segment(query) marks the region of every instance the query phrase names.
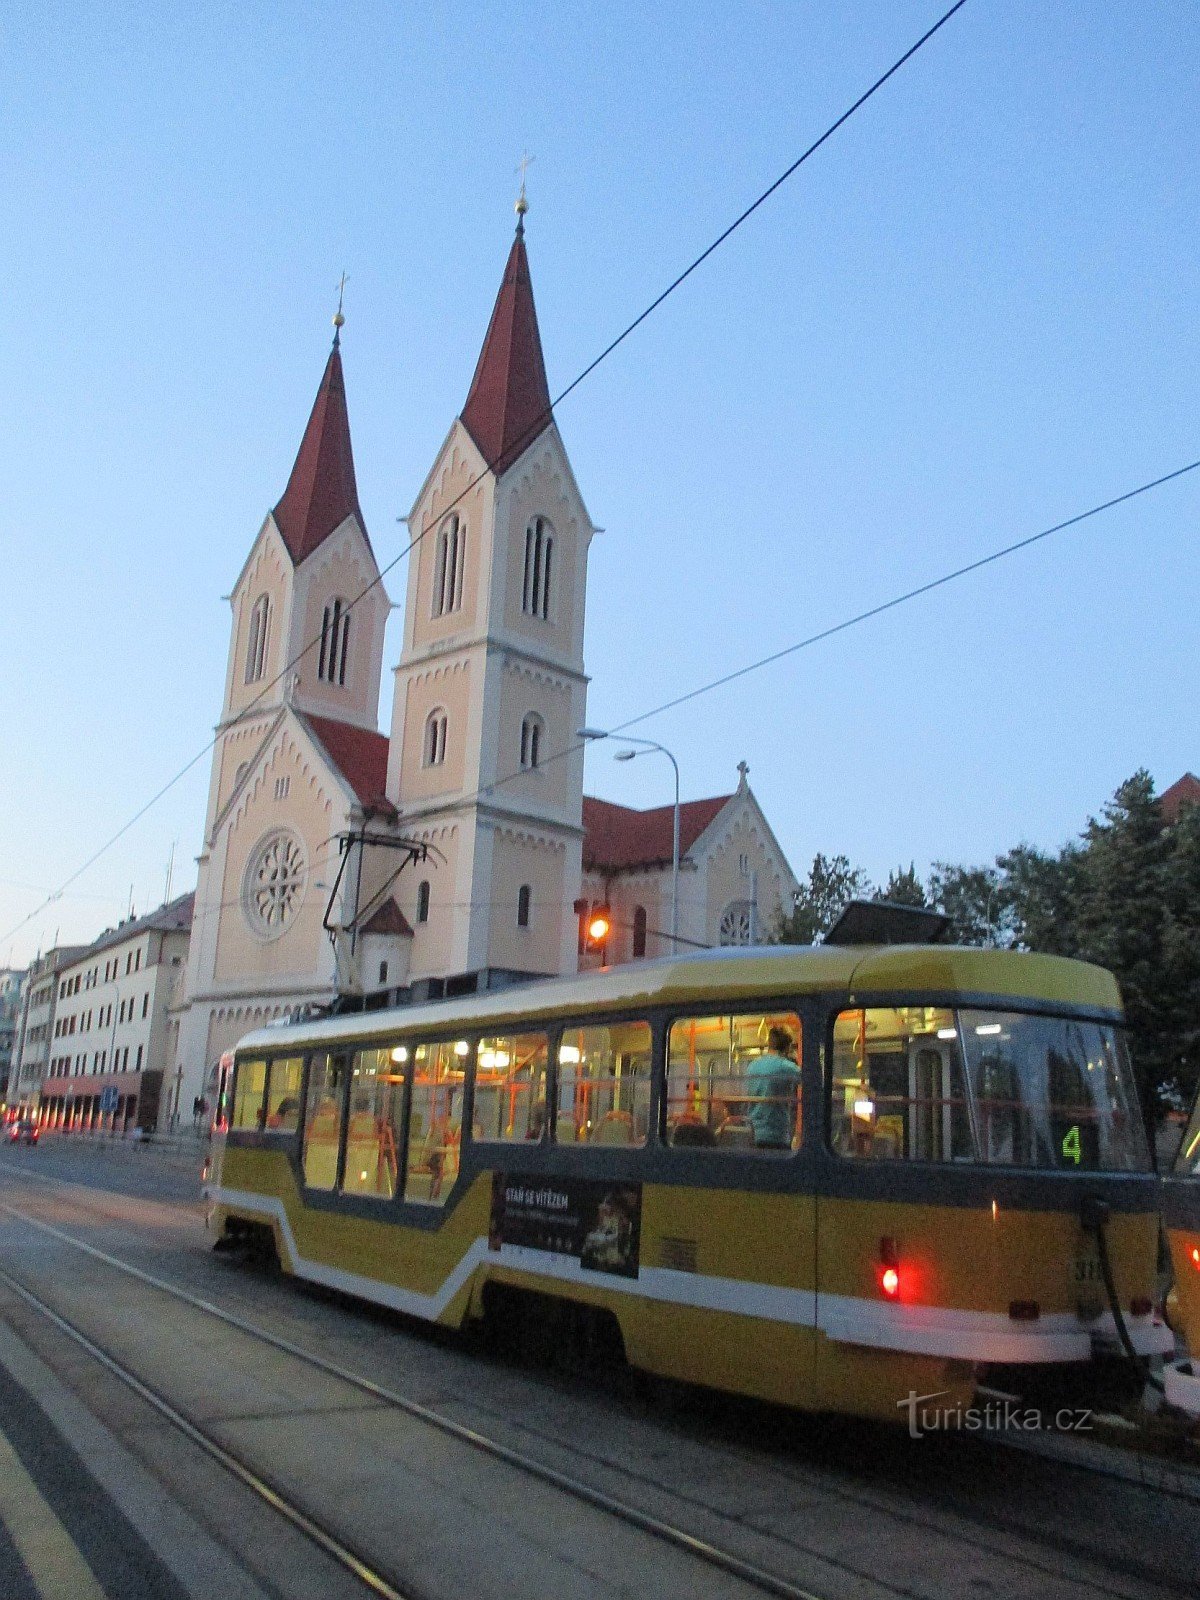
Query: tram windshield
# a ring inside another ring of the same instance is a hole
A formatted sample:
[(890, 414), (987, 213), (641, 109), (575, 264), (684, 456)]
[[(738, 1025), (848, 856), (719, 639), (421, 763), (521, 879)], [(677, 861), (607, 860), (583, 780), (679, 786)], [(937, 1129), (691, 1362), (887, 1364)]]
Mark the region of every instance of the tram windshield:
[(1188, 1175), (1200, 1177), (1200, 1094), (1198, 1094), (1174, 1163), (1174, 1173), (1181, 1175)]
[(908, 1159), (1070, 1170), (1145, 1171), (1149, 1163), (1124, 1035), (1112, 1026), (1088, 1020), (1014, 1013), (901, 1006), (843, 1011), (834, 1023), (832, 1144), (839, 1154), (877, 1159)]

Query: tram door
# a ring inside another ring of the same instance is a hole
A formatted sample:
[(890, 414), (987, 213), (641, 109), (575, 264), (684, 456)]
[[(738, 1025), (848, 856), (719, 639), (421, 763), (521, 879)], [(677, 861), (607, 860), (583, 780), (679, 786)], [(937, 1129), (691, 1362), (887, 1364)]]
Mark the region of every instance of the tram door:
[(923, 1037), (910, 1042), (907, 1062), (909, 1111), (906, 1153), (911, 1160), (948, 1161), (970, 1157), (969, 1127), (965, 1113), (966, 1103), (956, 1047), (947, 1048)]

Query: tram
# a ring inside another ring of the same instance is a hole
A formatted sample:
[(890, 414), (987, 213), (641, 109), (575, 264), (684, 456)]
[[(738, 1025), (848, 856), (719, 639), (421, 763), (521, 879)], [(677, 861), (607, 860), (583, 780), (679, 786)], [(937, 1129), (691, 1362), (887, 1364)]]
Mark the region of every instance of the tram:
[(649, 1373), (808, 1409), (902, 1420), (913, 1396), (965, 1407), (993, 1367), (1079, 1365), (1122, 1342), (1142, 1356), (1167, 1353), (1173, 1339), (1153, 1307), (1159, 1199), (1129, 1068), (1117, 983), (1101, 968), (1053, 957), (946, 946), (826, 946), (719, 949), (439, 1002), (265, 1028), (241, 1040), (218, 1114), (208, 1220), (219, 1241), (272, 1243), (285, 1272), (444, 1325), (518, 1316), (522, 1329), (584, 1334), (583, 1349), (617, 1338), (628, 1363)]
[(1200, 1088), (1198, 1092), (1171, 1172), (1163, 1176), (1163, 1221), (1170, 1250), (1175, 1283), (1169, 1301), (1172, 1317), (1187, 1347), (1187, 1357), (1167, 1365), (1164, 1375), (1165, 1398), (1172, 1404), (1194, 1416), (1200, 1416)]

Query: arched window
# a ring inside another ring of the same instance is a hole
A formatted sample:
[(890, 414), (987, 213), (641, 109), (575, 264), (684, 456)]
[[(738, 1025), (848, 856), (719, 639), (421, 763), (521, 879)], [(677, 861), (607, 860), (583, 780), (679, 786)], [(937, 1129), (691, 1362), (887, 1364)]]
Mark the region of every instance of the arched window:
[(528, 928), (530, 924), (531, 896), (531, 886), (523, 883), (518, 890), (517, 915), (517, 926), (521, 928)]
[(539, 765), (544, 725), (540, 715), (531, 712), (524, 717), (521, 729), (520, 752), (520, 764), (523, 769), (537, 769)]
[(249, 635), (245, 668), (245, 684), (260, 681), (264, 674), (269, 625), (269, 597), (263, 593), (255, 602), (251, 611)]
[(525, 550), (523, 587), (523, 610), (526, 614), (548, 620), (549, 616), (551, 589), (551, 563), (553, 539), (552, 526), (546, 518), (535, 517), (527, 527)]
[(637, 905), (634, 911), (632, 941), (632, 954), (635, 959), (644, 957), (646, 953), (647, 929), (647, 914), (645, 906)]
[(423, 880), (418, 884), (416, 917), (419, 924), (428, 922), (430, 905), (430, 884), (428, 880)]
[(448, 721), (446, 712), (442, 708), (438, 708), (428, 714), (425, 725), (423, 747), (423, 764), (427, 767), (441, 765), (445, 761)]
[(318, 676), (321, 681), (344, 687), (347, 666), (349, 622), (349, 608), (344, 600), (336, 597), (324, 610), (318, 667)]
[(432, 616), (438, 617), (461, 609), (466, 547), (466, 528), (457, 513), (451, 513), (444, 521), (439, 532), (435, 565)]

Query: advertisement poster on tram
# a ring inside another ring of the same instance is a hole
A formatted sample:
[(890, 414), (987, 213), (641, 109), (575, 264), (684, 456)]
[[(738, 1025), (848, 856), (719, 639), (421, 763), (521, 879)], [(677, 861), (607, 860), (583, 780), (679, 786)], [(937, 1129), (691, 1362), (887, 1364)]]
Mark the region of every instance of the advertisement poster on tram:
[(507, 1244), (576, 1258), (584, 1270), (637, 1278), (639, 1267), (641, 1185), (497, 1172), (493, 1176), (488, 1248), (496, 1252)]

